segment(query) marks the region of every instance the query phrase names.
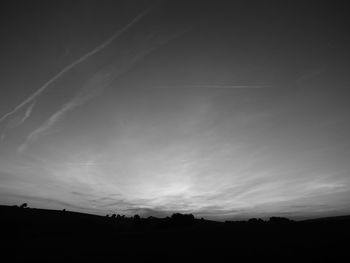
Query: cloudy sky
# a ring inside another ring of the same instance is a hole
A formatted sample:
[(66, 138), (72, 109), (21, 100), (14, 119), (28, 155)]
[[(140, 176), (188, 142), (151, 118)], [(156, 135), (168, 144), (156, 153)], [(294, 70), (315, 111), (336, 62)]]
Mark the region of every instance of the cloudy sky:
[(10, 205), (26, 203), (33, 207), (70, 210), (101, 214), (112, 213), (163, 216), (176, 212), (191, 213), (202, 218), (232, 219), (278, 215), (299, 218), (348, 214), (350, 210), (350, 160), (349, 48), (348, 19), (344, 8), (333, 1), (283, 2), (234, 1), (230, 4), (214, 1), (125, 1), (1, 1), (0, 30), (3, 39), (0, 44), (0, 203)]

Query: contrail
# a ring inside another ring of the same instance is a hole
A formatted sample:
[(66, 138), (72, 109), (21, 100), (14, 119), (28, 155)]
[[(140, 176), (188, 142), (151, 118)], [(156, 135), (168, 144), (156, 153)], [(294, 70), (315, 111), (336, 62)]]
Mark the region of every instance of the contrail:
[(50, 79), (42, 86), (30, 96), (17, 106), (11, 111), (3, 115), (0, 119), (0, 123), (13, 114), (32, 101), (48, 88), (48, 87), (58, 79), (77, 65), (83, 62), (95, 54), (99, 52), (105, 48), (125, 32), (132, 26), (149, 13), (153, 8), (149, 8), (135, 17), (132, 21), (101, 44), (92, 50), (73, 62), (61, 70), (60, 72)]
[(30, 116), (32, 111), (34, 107), (36, 102), (34, 101), (26, 110), (24, 116), (18, 123), (16, 126), (19, 126), (21, 124)]
[(125, 62), (122, 66), (117, 68), (111, 69), (111, 72), (100, 72), (96, 74), (89, 81), (86, 85), (73, 99), (68, 102), (60, 109), (56, 112), (42, 125), (36, 129), (27, 136), (26, 140), (18, 149), (19, 152), (24, 152), (28, 145), (32, 142), (36, 140), (41, 136), (48, 133), (51, 128), (67, 114), (71, 111), (80, 106), (84, 104), (91, 99), (96, 96), (104, 90), (110, 83), (121, 75), (129, 70), (141, 59), (153, 51), (165, 44), (187, 32), (193, 28), (188, 26), (188, 28), (172, 34), (171, 35), (157, 40), (148, 47), (143, 50), (137, 52), (129, 58)]
[(259, 89), (268, 87), (270, 86), (264, 85), (266, 86), (260, 85), (190, 85), (185, 87), (194, 88), (203, 88), (220, 89)]
[(210, 85), (206, 84), (200, 85), (202, 84), (198, 84), (194, 85), (190, 85), (172, 86), (158, 86), (154, 88), (161, 89), (172, 89), (176, 88), (176, 89), (180, 88), (185, 89), (229, 89), (257, 89), (270, 88), (273, 86), (267, 85), (226, 85), (216, 84)]

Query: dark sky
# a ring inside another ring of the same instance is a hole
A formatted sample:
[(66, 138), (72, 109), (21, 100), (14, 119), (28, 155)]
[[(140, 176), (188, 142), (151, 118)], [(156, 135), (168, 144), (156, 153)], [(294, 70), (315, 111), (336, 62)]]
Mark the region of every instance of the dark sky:
[(166, 215), (175, 212), (184, 212), (215, 219), (257, 217), (276, 215), (300, 218), (346, 214), (350, 212), (350, 161), (349, 50), (348, 17), (345, 7), (335, 1), (100, 1), (1, 1), (0, 12), (0, 89), (0, 200), (2, 204), (18, 204), (27, 201), (31, 206), (58, 209), (67, 209), (101, 214), (116, 212), (123, 214)]

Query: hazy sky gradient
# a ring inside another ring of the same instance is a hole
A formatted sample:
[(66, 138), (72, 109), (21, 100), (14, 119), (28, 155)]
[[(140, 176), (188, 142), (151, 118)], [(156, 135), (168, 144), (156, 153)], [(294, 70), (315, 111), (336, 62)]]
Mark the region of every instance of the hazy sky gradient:
[(0, 200), (2, 204), (17, 204), (28, 202), (30, 206), (81, 211), (103, 214), (111, 213), (165, 216), (177, 211), (215, 219), (258, 217), (277, 215), (298, 218), (346, 214), (350, 212), (350, 152), (349, 59), (347, 25), (348, 19), (344, 9), (333, 2), (281, 3), (277, 1), (266, 3), (239, 1), (229, 4), (199, 1), (52, 1), (3, 2), (1, 10), (1, 31), (4, 38), (0, 48), (1, 61), (0, 132)]

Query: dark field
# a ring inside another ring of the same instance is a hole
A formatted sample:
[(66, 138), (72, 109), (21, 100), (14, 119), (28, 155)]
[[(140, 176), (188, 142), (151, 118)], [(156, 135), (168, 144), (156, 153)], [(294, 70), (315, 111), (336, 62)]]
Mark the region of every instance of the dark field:
[(215, 262), (254, 262), (258, 261), (277, 262), (342, 262), (347, 253), (350, 234), (350, 217), (338, 217), (295, 222), (280, 218), (273, 218), (268, 221), (252, 220), (245, 222), (218, 222), (196, 219), (190, 216), (178, 214), (168, 218), (144, 218), (106, 217), (72, 212), (0, 206), (1, 220), (2, 258), (7, 258), (6, 262), (188, 262), (200, 262), (204, 261)]

